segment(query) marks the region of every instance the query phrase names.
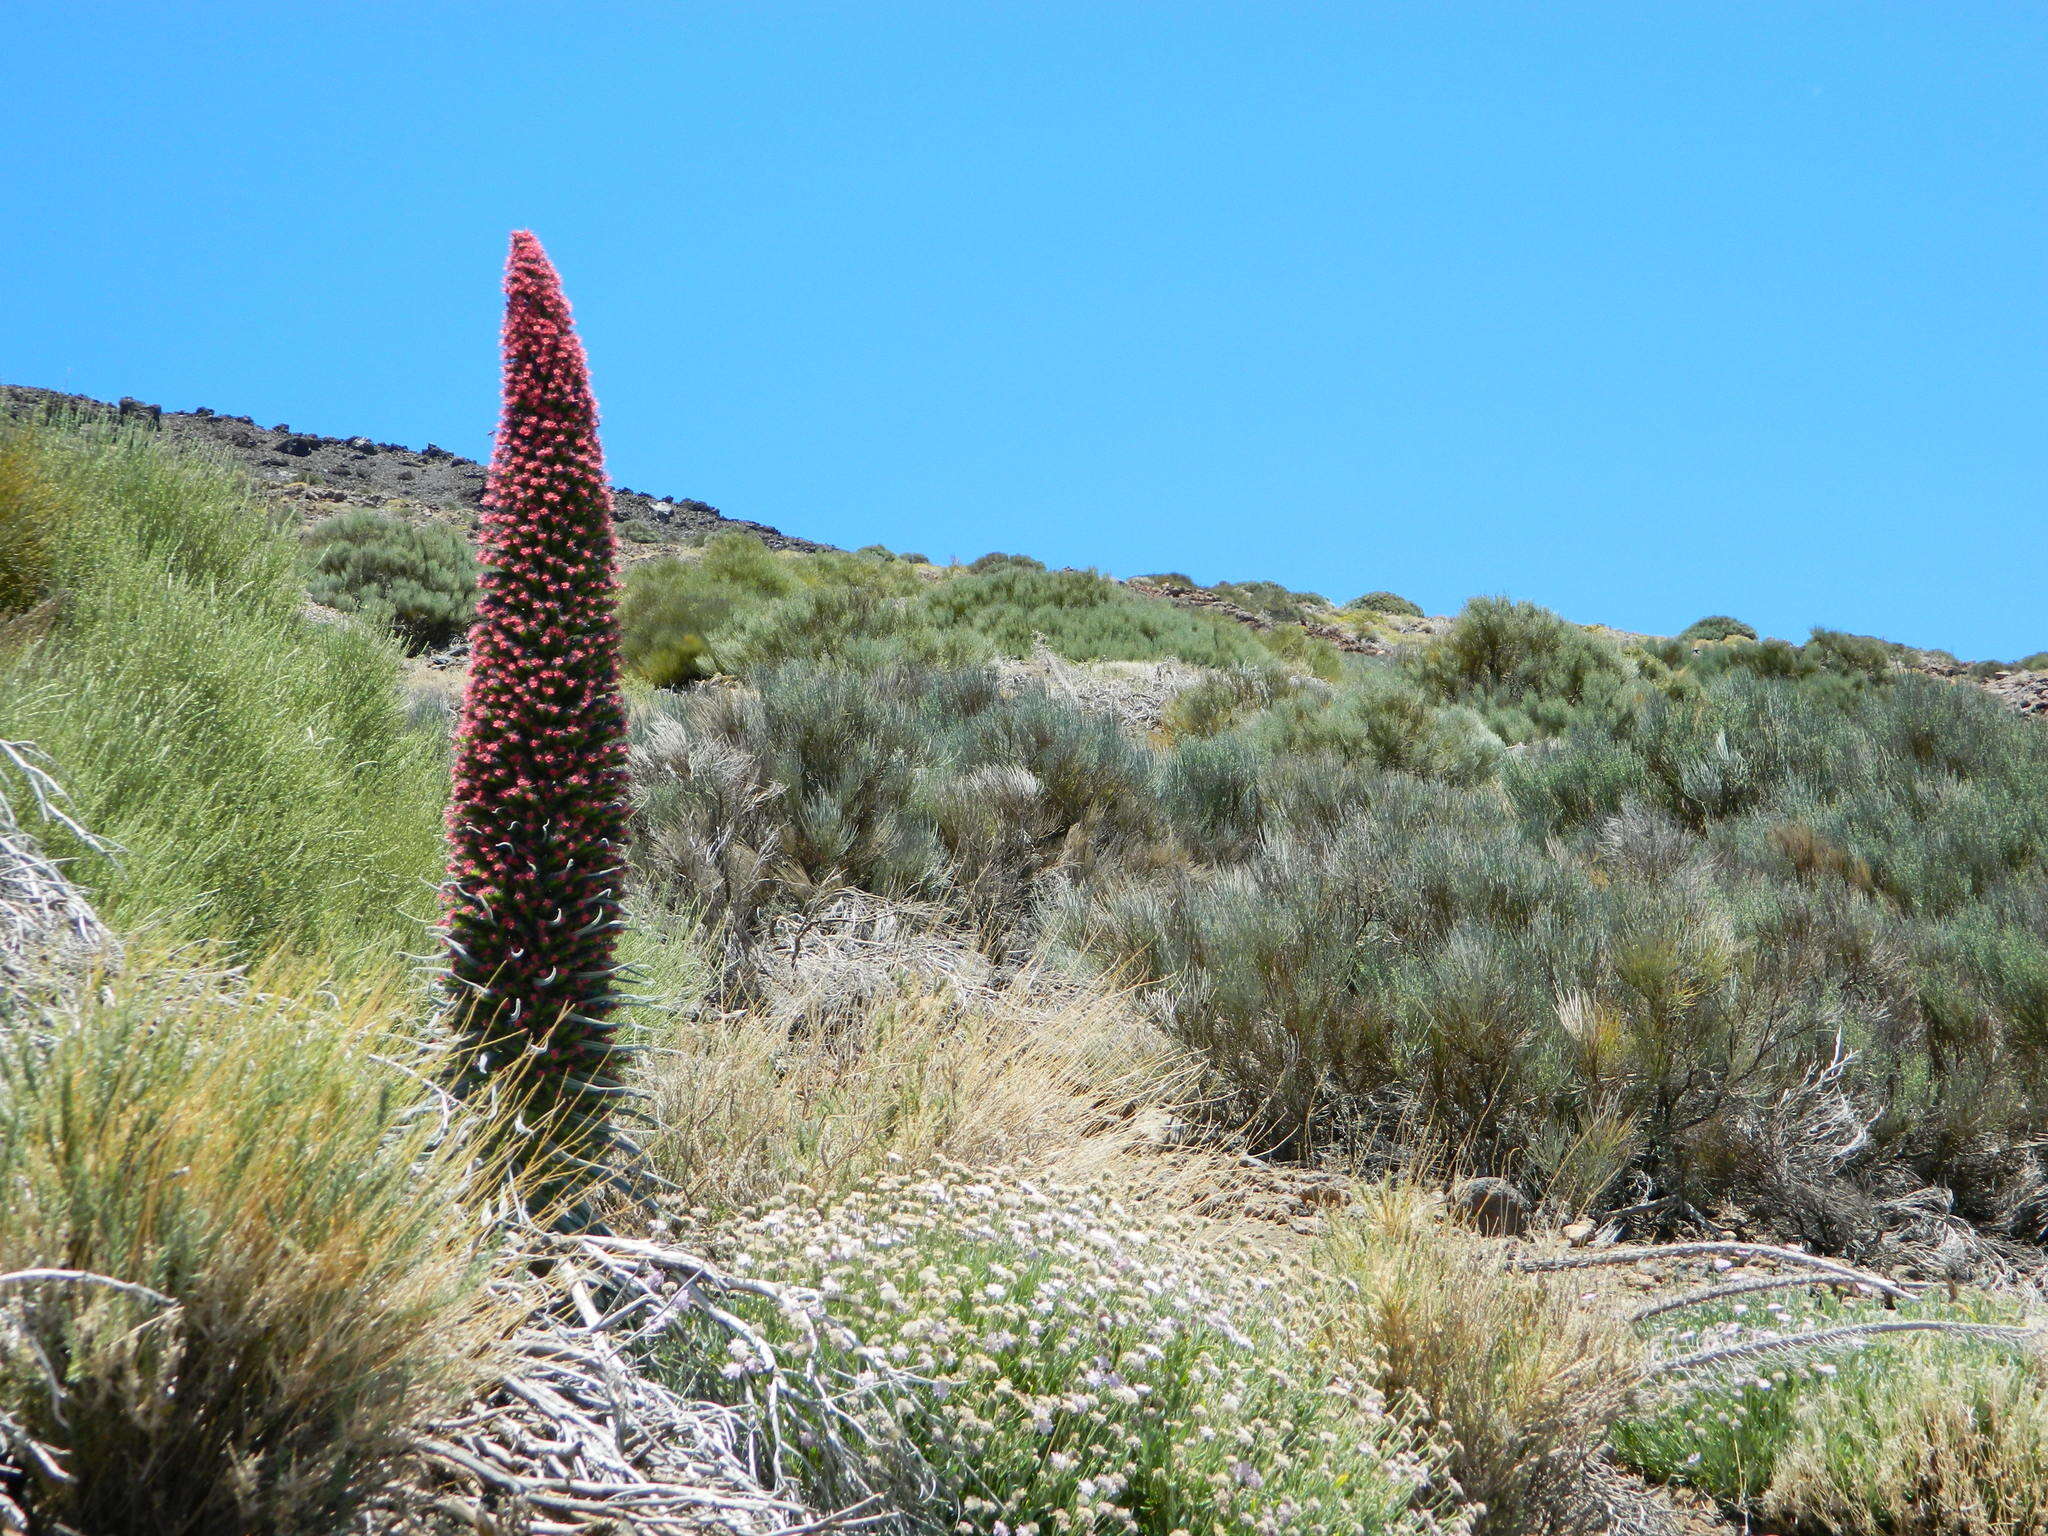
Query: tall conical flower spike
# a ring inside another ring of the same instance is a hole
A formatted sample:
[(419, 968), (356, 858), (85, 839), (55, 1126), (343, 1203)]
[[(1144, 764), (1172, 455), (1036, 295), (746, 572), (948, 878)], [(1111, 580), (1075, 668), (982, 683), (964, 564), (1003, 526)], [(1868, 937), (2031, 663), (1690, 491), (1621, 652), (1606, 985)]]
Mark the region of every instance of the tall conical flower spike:
[[(586, 365), (556, 273), (532, 233), (513, 234), (505, 287), (503, 411), (485, 495), (480, 544), (482, 580), (455, 751), (446, 918), (453, 1000), (474, 1078), (486, 1069), (527, 1074), (512, 1090), (529, 1097), (529, 1118), (540, 1125), (581, 1123), (608, 1106), (613, 1085), (578, 1075), (608, 1028), (609, 977), (621, 912), (613, 874), (627, 831), (626, 721), (618, 684), (615, 553), (612, 513)], [(553, 920), (565, 910), (590, 917), (573, 927)]]

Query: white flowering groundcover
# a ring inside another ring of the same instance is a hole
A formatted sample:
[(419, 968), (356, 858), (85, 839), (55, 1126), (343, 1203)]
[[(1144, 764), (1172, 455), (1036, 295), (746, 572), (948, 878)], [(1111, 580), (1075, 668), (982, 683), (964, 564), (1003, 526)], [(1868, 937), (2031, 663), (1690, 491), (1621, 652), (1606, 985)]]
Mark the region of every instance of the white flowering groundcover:
[[(1467, 1521), (1452, 1511), (1439, 1451), (1399, 1419), (1362, 1378), (1330, 1368), (1274, 1283), (1269, 1257), (1207, 1250), (1143, 1227), (1109, 1195), (955, 1172), (894, 1180), (822, 1208), (782, 1203), (725, 1230), (717, 1257), (732, 1269), (815, 1289), (819, 1299), (807, 1314), (757, 1300), (748, 1315), (768, 1353), (736, 1340), (715, 1375), (702, 1364), (711, 1351), (677, 1349), (671, 1363), (697, 1389), (754, 1407), (768, 1434), (762, 1457), (826, 1508), (879, 1494), (897, 1529), (977, 1536), (1281, 1536), (1461, 1536)], [(780, 1379), (800, 1376), (826, 1393), (781, 1391)]]

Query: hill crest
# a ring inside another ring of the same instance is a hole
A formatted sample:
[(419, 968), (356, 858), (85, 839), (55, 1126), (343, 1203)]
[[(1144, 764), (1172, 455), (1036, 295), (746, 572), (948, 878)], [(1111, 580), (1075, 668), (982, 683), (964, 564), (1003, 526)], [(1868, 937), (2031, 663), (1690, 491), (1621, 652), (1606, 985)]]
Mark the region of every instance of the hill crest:
[[(204, 407), (178, 413), (127, 396), (116, 402), (29, 386), (0, 385), (0, 416), (71, 416), (132, 421), (171, 436), (204, 443), (240, 463), (260, 490), (273, 494), (296, 484), (320, 487), (331, 493), (322, 499), (344, 504), (380, 505), (389, 498), (454, 511), (477, 509), (485, 486), (486, 466), (430, 443), (418, 449), (359, 436), (343, 438), (293, 430), (287, 423), (264, 427), (248, 416), (227, 415)], [(727, 517), (715, 507), (694, 498), (666, 496), (614, 485), (616, 518), (653, 524), (670, 538), (735, 530), (752, 533), (771, 549), (818, 551), (834, 547), (751, 521)]]

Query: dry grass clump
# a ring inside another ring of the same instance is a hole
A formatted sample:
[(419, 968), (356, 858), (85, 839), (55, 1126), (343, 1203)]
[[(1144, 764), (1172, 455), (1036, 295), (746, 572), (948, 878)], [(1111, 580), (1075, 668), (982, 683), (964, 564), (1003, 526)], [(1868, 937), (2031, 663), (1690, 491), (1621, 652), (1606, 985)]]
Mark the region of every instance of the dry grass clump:
[(1440, 1199), (1412, 1183), (1392, 1182), (1365, 1189), (1350, 1211), (1333, 1218), (1314, 1259), (1327, 1283), (1321, 1345), (1357, 1367), (1392, 1402), (1442, 1430), (1451, 1445), (1450, 1467), (1481, 1533), (1560, 1532), (1585, 1529), (1584, 1478), (1635, 1374), (1631, 1341), (1620, 1324), (1555, 1278), (1510, 1271), (1496, 1249), (1449, 1226)]
[[(457, 1404), (481, 1377), (510, 1322), (480, 1284), (480, 1223), (458, 1203), (465, 1172), (429, 1090), (394, 1062), (414, 1053), (393, 1028), (389, 999), (372, 989), (324, 995), (311, 978), (277, 971), (248, 984), (139, 966), (107, 982), (43, 1044), (16, 1039), (0, 1050), (0, 1273), (59, 1266), (148, 1287), (168, 1306), (85, 1282), (26, 1282), (0, 1288), (0, 1434), (18, 1431), (12, 1453), (30, 1469), (15, 1493), (38, 1530), (197, 1536), (338, 1531), (386, 1470), (416, 1417)], [(23, 1450), (22, 1435), (48, 1448), (47, 1458)]]
[(1059, 988), (1028, 972), (1003, 987), (960, 987), (907, 975), (851, 1017), (828, 991), (775, 999), (775, 1007), (698, 1018), (649, 1053), (646, 1084), (653, 1096), (648, 1151), (658, 1173), (678, 1186), (686, 1203), (717, 1210), (736, 1210), (800, 1185), (823, 1196), (849, 1191), (880, 1172), (923, 1168), (942, 1158), (980, 1167), (1003, 1163), (1084, 1171), (1155, 1135), (1162, 1116), (1188, 1093), (1193, 1074), (1185, 1058), (1113, 992)]
[[(1463, 1516), (1445, 1513), (1441, 1462), (1371, 1387), (1369, 1365), (1333, 1370), (1306, 1348), (1270, 1272), (1227, 1246), (1165, 1237), (1106, 1194), (953, 1168), (929, 1178), (896, 1177), (835, 1202), (777, 1204), (732, 1227), (719, 1254), (731, 1267), (819, 1288), (823, 1316), (796, 1320), (770, 1306), (742, 1303), (765, 1337), (844, 1390), (836, 1414), (798, 1414), (777, 1455), (821, 1502), (836, 1506), (879, 1491), (893, 1517), (881, 1530), (996, 1536), (1131, 1532), (1151, 1536), (1355, 1536), (1360, 1533), (1442, 1536), (1468, 1529)], [(703, 1350), (677, 1362), (713, 1391), (759, 1399), (774, 1378), (736, 1348), (721, 1373), (706, 1370)]]
[(1842, 1536), (1967, 1536), (2048, 1531), (2048, 1374), (2039, 1351), (1982, 1345), (1904, 1348), (1887, 1369), (1824, 1377), (1799, 1406), (1761, 1506), (1765, 1517), (1785, 1526)]
[[(1690, 1484), (1778, 1530), (1815, 1536), (2016, 1536), (2048, 1530), (2048, 1368), (2038, 1340), (1963, 1337), (1950, 1333), (1868, 1337), (1826, 1352), (1765, 1353), (1684, 1379), (1632, 1413), (1614, 1430), (1617, 1453), (1649, 1475)], [(1658, 1328), (1667, 1345), (1683, 1350), (1752, 1346), (1786, 1336), (1861, 1324), (1927, 1321), (2011, 1326), (2029, 1321), (2023, 1294), (1962, 1291), (1954, 1302), (1939, 1294), (1895, 1306), (1823, 1294), (1734, 1299), (1672, 1317)]]

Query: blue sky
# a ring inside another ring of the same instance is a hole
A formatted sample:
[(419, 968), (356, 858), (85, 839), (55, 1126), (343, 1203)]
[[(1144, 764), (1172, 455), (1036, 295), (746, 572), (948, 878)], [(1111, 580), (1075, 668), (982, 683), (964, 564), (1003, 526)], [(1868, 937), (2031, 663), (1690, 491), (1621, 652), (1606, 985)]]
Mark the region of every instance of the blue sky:
[(494, 419), (499, 268), (508, 229), (534, 227), (560, 266), (590, 347), (614, 478), (831, 541), (970, 558), (994, 547), (1112, 571), (1271, 578), (1339, 598), (1388, 587), (1444, 612), (1474, 593), (1510, 592), (1582, 619), (1665, 633), (1719, 610), (1796, 639), (1818, 623), (2000, 658), (2048, 647), (2041, 558), (2048, 490), (2048, 10), (2034, 4), (1452, 4), (940, 3), (117, 5), (10, 6), (0, 56), (9, 145), (0, 160), (0, 379), (484, 453)]

